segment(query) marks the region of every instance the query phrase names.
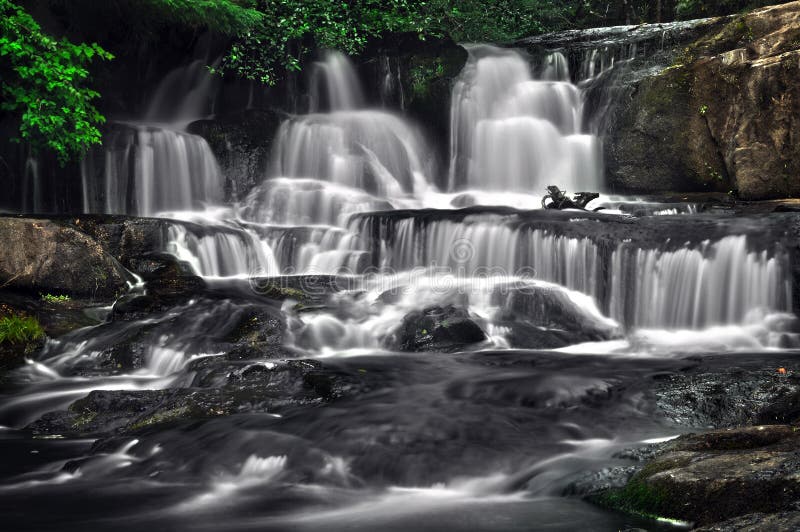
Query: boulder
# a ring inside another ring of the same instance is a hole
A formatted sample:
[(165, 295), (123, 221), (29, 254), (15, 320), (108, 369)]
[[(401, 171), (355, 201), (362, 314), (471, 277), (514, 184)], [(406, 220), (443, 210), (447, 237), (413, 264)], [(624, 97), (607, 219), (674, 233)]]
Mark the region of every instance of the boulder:
[(634, 475), (624, 488), (608, 490), (596, 498), (599, 502), (612, 507), (640, 514), (662, 516), (707, 525), (742, 515), (760, 512), (772, 513), (792, 510), (800, 494), (800, 459), (796, 451), (800, 438), (797, 427), (786, 425), (763, 425), (715, 431), (704, 434), (683, 436), (672, 443), (666, 453), (659, 456)]
[(471, 319), (465, 309), (450, 305), (446, 307), (430, 307), (420, 311), (411, 312), (405, 316), (399, 328), (389, 335), (384, 344), (391, 349), (414, 352), (425, 351), (451, 351), (460, 349), (466, 346), (484, 341), (487, 337), (481, 328)]
[(644, 192), (672, 190), (733, 191), (742, 199), (762, 199), (800, 195), (800, 143), (796, 137), (800, 127), (800, 87), (796, 82), (800, 74), (800, 2), (795, 1), (754, 11), (724, 20), (725, 25), (711, 24), (707, 32), (683, 50), (668, 68), (643, 76), (620, 103), (614, 115), (605, 146), (609, 184), (614, 190)]
[(114, 299), (125, 291), (131, 278), (122, 266), (93, 239), (73, 228), (49, 220), (7, 217), (0, 219), (0, 248), (3, 252), (0, 256), (0, 286), (36, 293), (41, 292), (100, 299)]

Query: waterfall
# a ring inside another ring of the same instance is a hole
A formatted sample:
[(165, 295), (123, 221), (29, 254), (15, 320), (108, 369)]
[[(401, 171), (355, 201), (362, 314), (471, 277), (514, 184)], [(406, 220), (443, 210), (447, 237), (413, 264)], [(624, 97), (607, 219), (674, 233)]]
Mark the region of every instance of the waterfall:
[(324, 60), (313, 63), (310, 83), (310, 112), (314, 113), (324, 111), (353, 110), (365, 107), (365, 98), (355, 69), (348, 58), (343, 54), (337, 51), (325, 51)]
[(312, 177), (363, 190), (382, 197), (396, 197), (412, 192), (426, 181), (426, 159), (419, 134), (399, 117), (380, 111), (361, 110), (299, 116), (282, 123), (275, 142), (272, 175), (294, 177)]
[(791, 288), (787, 273), (787, 258), (780, 250), (772, 257), (765, 251), (748, 251), (746, 236), (728, 236), (715, 243), (705, 243), (698, 249), (686, 248), (668, 252), (636, 248), (622, 243), (612, 256), (612, 292), (610, 306), (612, 316), (634, 327), (687, 328), (699, 329), (713, 325), (743, 323), (751, 313), (758, 310), (777, 311), (789, 310), (791, 306)]
[(223, 200), (224, 179), (210, 147), (203, 138), (175, 130), (144, 125), (133, 125), (118, 129), (107, 138), (100, 156), (89, 156), (82, 166), (82, 177), (86, 212), (151, 216), (158, 212), (168, 210), (191, 210), (199, 203), (213, 203)]
[(468, 62), (453, 89), (451, 115), (451, 152), (450, 189), (472, 188), (503, 191), (537, 192), (552, 184), (571, 192), (601, 189), (601, 157), (598, 139), (594, 135), (581, 134), (582, 98), (577, 88), (570, 83), (566, 59), (560, 54), (552, 54), (547, 57), (541, 70), (541, 80), (533, 80), (528, 60), (518, 51), (485, 46), (470, 46)]
[[(209, 59), (201, 58), (176, 68), (166, 75), (155, 91), (151, 99), (145, 115), (145, 120), (149, 122), (172, 122), (189, 121), (212, 114), (214, 110), (214, 103), (221, 78), (209, 72)], [(221, 61), (221, 57), (211, 63), (212, 68), (217, 67)]]
[(366, 211), (388, 210), (392, 208), (390, 203), (370, 195), (361, 190), (313, 179), (293, 178), (273, 178), (265, 181), (249, 194), (240, 213), (244, 219), (256, 222), (285, 225), (316, 225), (345, 226), (351, 214)]

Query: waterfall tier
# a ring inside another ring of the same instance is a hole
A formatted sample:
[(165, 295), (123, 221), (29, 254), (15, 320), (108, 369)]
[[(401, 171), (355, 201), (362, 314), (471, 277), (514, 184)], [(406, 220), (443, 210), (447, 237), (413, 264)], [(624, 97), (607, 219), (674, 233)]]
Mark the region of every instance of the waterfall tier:
[(272, 168), (273, 175), (304, 178), (310, 177), (365, 191), (383, 197), (398, 197), (415, 191), (424, 192), (430, 162), (419, 133), (402, 119), (394, 115), (379, 111), (362, 110), (298, 116), (281, 124), (275, 143)]
[(207, 142), (201, 137), (180, 131), (153, 126), (124, 126), (117, 127), (105, 140), (104, 147), (99, 153), (90, 154), (82, 163), (82, 174), (84, 211), (92, 213), (152, 215), (164, 210), (190, 210), (203, 203), (215, 203), (223, 200), (224, 180), (216, 160)]
[(569, 77), (565, 59), (559, 54), (550, 54), (541, 67), (541, 80), (534, 80), (529, 60), (519, 52), (486, 46), (468, 47), (469, 60), (453, 89), (451, 115), (451, 149), (450, 188), (454, 190), (466, 187), (499, 191), (538, 192), (553, 184), (570, 191), (597, 190), (601, 188), (602, 164), (598, 139), (591, 135), (581, 134), (582, 112), (582, 99), (577, 87), (568, 82)]

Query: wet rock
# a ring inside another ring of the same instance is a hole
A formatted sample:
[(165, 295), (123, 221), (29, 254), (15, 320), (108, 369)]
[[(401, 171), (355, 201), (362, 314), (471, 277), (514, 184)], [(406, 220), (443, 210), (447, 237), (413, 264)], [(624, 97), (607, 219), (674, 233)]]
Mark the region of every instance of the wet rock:
[(630, 465), (632, 466), (618, 466), (606, 468), (599, 471), (589, 472), (572, 482), (563, 492), (563, 496), (574, 496), (587, 497), (611, 489), (624, 487), (633, 475), (642, 468), (639, 466)]
[(385, 342), (388, 348), (403, 351), (450, 351), (460, 349), (468, 345), (484, 341), (487, 337), (483, 331), (469, 316), (468, 312), (464, 309), (450, 305), (446, 307), (430, 307), (421, 311), (411, 312), (404, 317), (402, 323), (398, 329), (389, 335)]
[(189, 266), (169, 254), (148, 253), (139, 261), (148, 263), (147, 269), (140, 270), (147, 289), (145, 293), (132, 293), (120, 298), (115, 304), (109, 318), (113, 320), (125, 320), (129, 321), (141, 319), (153, 313), (162, 311), (183, 303), (196, 296), (205, 290), (206, 286), (203, 280), (192, 272)]
[(634, 475), (624, 488), (606, 490), (595, 498), (602, 504), (635, 513), (670, 517), (705, 525), (725, 520), (733, 516), (759, 512), (771, 513), (791, 510), (800, 494), (800, 458), (796, 452), (800, 437), (797, 427), (785, 425), (764, 425), (760, 426), (721, 430), (698, 435), (687, 435), (673, 441), (666, 452), (649, 463), (640, 471)]
[(695, 529), (695, 532), (751, 532), (800, 530), (800, 512), (795, 511), (793, 512), (784, 512), (772, 514), (754, 513), (731, 519), (705, 527)]
[(98, 390), (91, 392), (88, 396), (73, 403), (67, 410), (48, 413), (27, 427), (35, 435), (83, 435), (108, 433), (129, 425), (132, 421), (153, 411), (171, 394), (176, 393), (167, 390), (127, 391), (104, 391)]
[(0, 248), (3, 252), (0, 256), (0, 282), (3, 286), (36, 293), (43, 292), (97, 299), (113, 299), (128, 289), (129, 276), (122, 266), (97, 242), (86, 235), (72, 228), (45, 219), (11, 218), (0, 218)]
[(359, 373), (326, 366), (314, 360), (294, 360), (277, 362), (257, 362), (229, 360), (224, 357), (206, 357), (194, 361), (188, 368), (190, 377), (194, 374), (193, 382), (185, 383), (189, 387), (176, 387), (166, 390), (146, 390), (94, 391), (84, 398), (74, 402), (66, 410), (47, 413), (26, 428), (37, 436), (60, 435), (70, 437), (115, 437), (147, 430), (169, 424), (241, 413), (281, 413), (287, 409), (315, 405), (368, 391), (374, 386), (369, 379)]
[(498, 324), (509, 328), (508, 340), (512, 347), (537, 349), (556, 348), (583, 342), (605, 340), (621, 335), (618, 327), (602, 318), (598, 312), (593, 313), (577, 304), (559, 287), (544, 286), (520, 283), (511, 283), (504, 285), (498, 285), (492, 295), (492, 304), (501, 308), (495, 318)]
[(73, 217), (63, 217), (59, 220), (68, 224), (85, 233), (102, 245), (105, 250), (113, 256), (126, 268), (139, 275), (146, 275), (155, 267), (159, 266), (160, 262), (152, 262), (149, 256), (165, 249), (167, 230), (171, 222), (160, 219), (113, 215), (81, 215)]
[(751, 424), (792, 422), (800, 418), (800, 376), (793, 374), (781, 375), (773, 368), (764, 369), (740, 368), (735, 367), (694, 374), (680, 374), (669, 376), (659, 382), (656, 392), (658, 405), (667, 417), (679, 424), (698, 427), (725, 427)]
[(42, 337), (37, 339), (19, 343), (4, 342), (0, 344), (0, 382), (2, 382), (3, 374), (6, 370), (13, 369), (24, 364), (25, 359), (31, 357), (44, 346), (46, 338)]
[(19, 314), (31, 316), (35, 316), (44, 330), (48, 337), (56, 338), (79, 328), (98, 324), (104, 321), (108, 306), (98, 306), (98, 302), (85, 299), (69, 297), (64, 294), (33, 294), (6, 289), (0, 291), (0, 315), (7, 314)]
[(242, 198), (248, 190), (260, 182), (267, 173), (273, 138), (283, 117), (275, 111), (260, 109), (251, 109), (191, 123), (187, 129), (190, 133), (202, 136), (209, 144), (217, 159), (224, 174), (228, 180), (229, 192), (233, 198)]

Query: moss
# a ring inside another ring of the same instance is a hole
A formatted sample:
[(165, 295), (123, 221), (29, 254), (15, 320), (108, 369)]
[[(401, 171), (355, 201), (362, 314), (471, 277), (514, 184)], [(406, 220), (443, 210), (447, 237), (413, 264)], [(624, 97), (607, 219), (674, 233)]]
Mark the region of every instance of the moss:
[(160, 424), (172, 422), (182, 418), (187, 417), (190, 413), (190, 409), (186, 406), (181, 406), (161, 412), (157, 412), (130, 425), (130, 430), (136, 431), (144, 428)]
[(263, 296), (275, 299), (294, 299), (304, 303), (308, 298), (302, 290), (294, 288), (281, 286), (276, 284), (259, 282), (253, 285), (255, 291), (259, 294)]
[(72, 428), (81, 428), (87, 425), (93, 421), (97, 417), (98, 413), (91, 411), (86, 411), (75, 419), (72, 424)]
[(658, 473), (686, 465), (690, 462), (690, 457), (679, 454), (666, 456), (649, 463), (630, 480), (627, 485), (622, 488), (612, 488), (592, 497), (592, 501), (602, 506), (631, 514), (653, 519), (674, 519), (680, 517), (673, 511), (676, 499), (667, 489), (647, 480)]

